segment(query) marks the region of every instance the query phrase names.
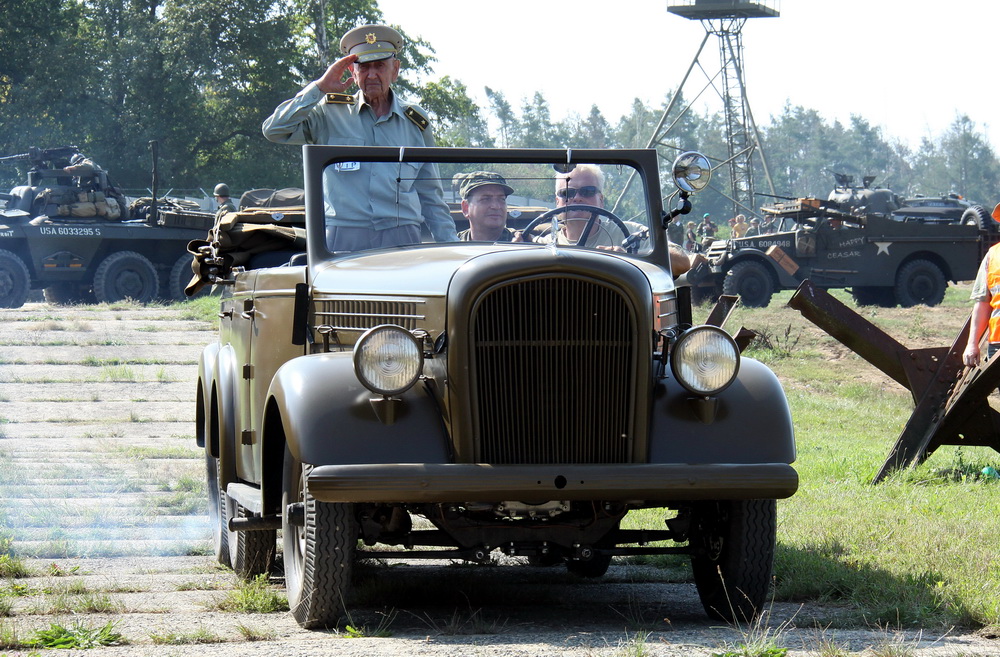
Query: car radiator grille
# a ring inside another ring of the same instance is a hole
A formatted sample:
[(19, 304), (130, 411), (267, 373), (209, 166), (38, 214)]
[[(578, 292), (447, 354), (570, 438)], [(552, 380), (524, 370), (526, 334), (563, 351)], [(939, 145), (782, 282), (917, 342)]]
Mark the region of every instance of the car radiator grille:
[(499, 464), (588, 463), (621, 463), (630, 461), (636, 344), (635, 318), (626, 299), (614, 289), (585, 280), (565, 277), (527, 279), (491, 289), (480, 301), (471, 322), (473, 397), (476, 407), (475, 427), (480, 462)]

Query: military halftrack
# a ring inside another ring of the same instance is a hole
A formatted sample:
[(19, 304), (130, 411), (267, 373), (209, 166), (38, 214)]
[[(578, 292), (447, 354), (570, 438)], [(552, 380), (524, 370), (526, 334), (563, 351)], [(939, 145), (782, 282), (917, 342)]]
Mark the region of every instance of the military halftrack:
[(706, 260), (687, 276), (695, 298), (702, 301), (724, 295), (739, 295), (747, 307), (766, 307), (777, 290), (796, 289), (806, 278), (819, 289), (849, 288), (858, 305), (894, 306), (937, 305), (942, 302), (948, 283), (973, 280), (984, 252), (999, 239), (998, 226), (985, 209), (953, 197), (905, 199), (887, 189), (873, 189), (867, 177), (862, 188), (852, 187), (850, 177), (838, 176), (836, 187), (827, 200), (812, 198), (786, 199), (763, 208), (765, 232), (737, 239), (717, 240), (705, 245), (702, 254)]
[(191, 275), (188, 242), (202, 238), (214, 222), (214, 215), (196, 210), (192, 205), (179, 200), (144, 198), (129, 203), (106, 171), (83, 156), (75, 145), (48, 149), (30, 149), (27, 153), (3, 157), (0, 161), (30, 163), (27, 183), (0, 195), (0, 307), (13, 308), (23, 305), (31, 290), (43, 290), (46, 300), (55, 303), (114, 302), (129, 298), (144, 304), (157, 298), (176, 300), (186, 299), (183, 290)]

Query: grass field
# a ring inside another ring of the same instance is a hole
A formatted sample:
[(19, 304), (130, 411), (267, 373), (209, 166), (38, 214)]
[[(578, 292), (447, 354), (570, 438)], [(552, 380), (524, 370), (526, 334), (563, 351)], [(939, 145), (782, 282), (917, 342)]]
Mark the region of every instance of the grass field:
[[(779, 503), (778, 548), (775, 567), (775, 598), (782, 601), (829, 601), (837, 611), (830, 623), (868, 623), (891, 627), (979, 626), (1000, 624), (1000, 522), (1000, 481), (981, 476), (983, 466), (1000, 466), (1000, 454), (988, 448), (946, 446), (937, 450), (919, 468), (900, 472), (878, 486), (870, 483), (907, 421), (914, 405), (908, 391), (842, 346), (785, 304), (791, 294), (785, 291), (766, 309), (737, 309), (726, 328), (734, 330), (741, 325), (762, 332), (771, 344), (771, 349), (752, 348), (745, 354), (768, 363), (780, 378), (788, 396), (796, 432), (800, 488), (794, 497)], [(935, 308), (863, 308), (860, 313), (909, 348), (951, 345), (971, 311), (968, 285), (949, 288), (944, 304)], [(839, 290), (833, 294), (853, 308), (849, 295)]]

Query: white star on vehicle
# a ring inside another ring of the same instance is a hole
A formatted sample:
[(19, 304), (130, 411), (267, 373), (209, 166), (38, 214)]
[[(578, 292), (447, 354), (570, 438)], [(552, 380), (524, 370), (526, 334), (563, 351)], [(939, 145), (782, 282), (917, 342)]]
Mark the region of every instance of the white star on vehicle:
[(876, 255), (884, 253), (889, 256), (889, 247), (893, 242), (874, 242), (878, 249)]

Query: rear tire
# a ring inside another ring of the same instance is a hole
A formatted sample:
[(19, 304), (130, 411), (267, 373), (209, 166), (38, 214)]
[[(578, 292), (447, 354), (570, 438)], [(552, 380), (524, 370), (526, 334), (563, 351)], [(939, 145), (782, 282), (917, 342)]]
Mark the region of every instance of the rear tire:
[(216, 559), (221, 564), (228, 567), (232, 565), (230, 558), (228, 527), (224, 524), (227, 518), (226, 503), (227, 495), (220, 489), (219, 460), (211, 455), (206, 448), (206, 476), (208, 495), (209, 500), (208, 505), (210, 523), (213, 534), (213, 546)]
[(6, 250), (0, 250), (0, 308), (18, 308), (24, 305), (30, 288), (30, 277), (26, 264), (15, 254)]
[[(308, 629), (334, 627), (345, 611), (350, 592), (357, 544), (358, 525), (352, 504), (318, 502), (309, 492), (306, 478), (311, 467), (301, 464), (286, 449), (284, 466), (282, 512), (283, 555), (287, 598), (293, 615), (301, 627)], [(290, 522), (288, 509), (290, 504), (302, 504), (304, 508), (304, 521), (301, 526)]]
[(947, 280), (938, 266), (929, 260), (917, 259), (906, 263), (897, 271), (895, 290), (896, 297), (901, 307), (912, 307), (918, 305), (937, 306), (943, 301), (947, 284)]
[(229, 518), (246, 518), (252, 515), (247, 508), (226, 494), (224, 501), (226, 511), (227, 521), (225, 529), (228, 533), (228, 543), (230, 563), (235, 573), (244, 580), (251, 580), (259, 575), (271, 572), (273, 568), (276, 549), (276, 530), (246, 531), (228, 531), (228, 522)]
[(186, 296), (185, 289), (193, 275), (192, 265), (193, 255), (186, 253), (177, 259), (171, 268), (167, 279), (164, 283), (161, 295), (165, 300), (174, 301), (182, 301), (208, 295), (212, 289), (210, 285), (205, 286), (194, 295), (190, 297)]
[(113, 303), (129, 299), (142, 304), (150, 303), (157, 297), (159, 290), (159, 280), (154, 266), (144, 255), (130, 251), (119, 251), (111, 254), (102, 261), (95, 272), (93, 288), (97, 301), (103, 303)]
[(739, 295), (744, 306), (751, 307), (768, 307), (775, 289), (775, 281), (771, 274), (763, 264), (750, 260), (735, 263), (725, 276), (723, 283), (723, 294), (730, 295)]
[(771, 499), (716, 502), (705, 503), (696, 507), (692, 525), (691, 546), (705, 551), (693, 556), (691, 562), (696, 586), (705, 611), (711, 618), (731, 623), (741, 624), (750, 622), (762, 612), (770, 586), (776, 540), (776, 501)]

